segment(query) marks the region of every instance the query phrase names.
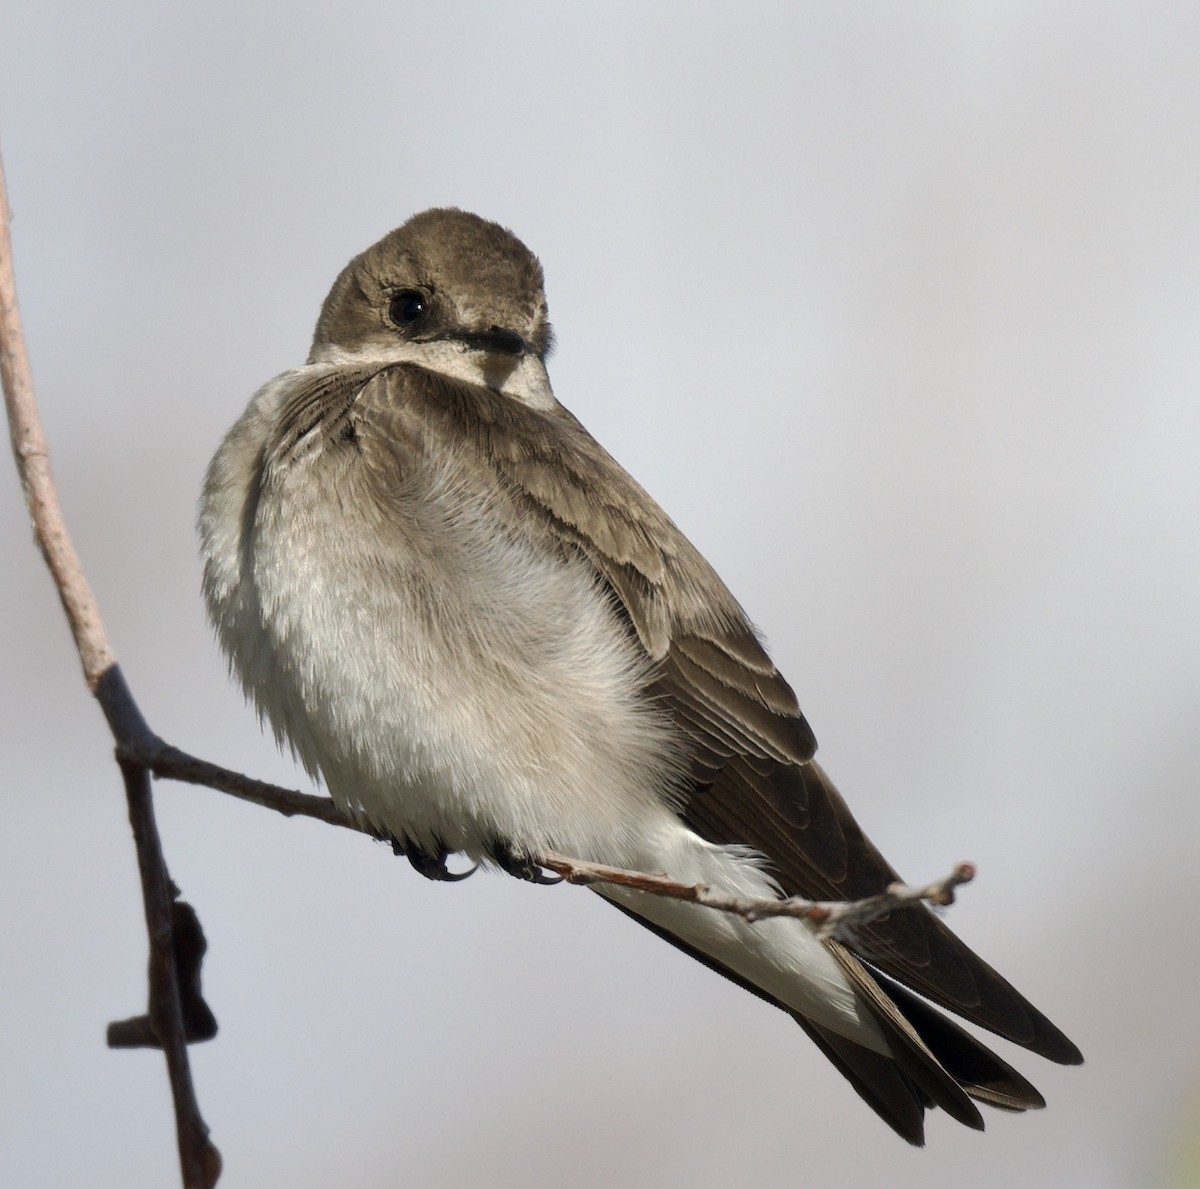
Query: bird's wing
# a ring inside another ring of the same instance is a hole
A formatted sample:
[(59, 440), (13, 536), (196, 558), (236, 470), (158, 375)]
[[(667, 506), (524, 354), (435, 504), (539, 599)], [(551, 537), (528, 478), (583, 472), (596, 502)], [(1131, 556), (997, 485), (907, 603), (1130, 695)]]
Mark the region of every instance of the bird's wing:
[[(658, 667), (653, 695), (667, 707), (691, 746), (692, 786), (680, 811), (689, 827), (712, 843), (745, 845), (760, 853), (785, 894), (818, 899), (855, 899), (879, 892), (899, 877), (856, 823), (842, 798), (813, 757), (816, 743), (791, 689), (765, 652), (744, 613), (714, 571), (659, 506), (566, 410), (534, 411), (492, 392), (422, 374), (418, 384), (407, 366), (386, 372), (393, 402), (445, 441), (470, 444), (516, 510), (514, 530), (540, 533), (584, 555), (609, 587), (637, 638)], [(1078, 1062), (1079, 1051), (1054, 1025), (922, 906), (903, 910), (858, 931), (854, 948), (859, 958), (930, 1000), (1055, 1061)]]

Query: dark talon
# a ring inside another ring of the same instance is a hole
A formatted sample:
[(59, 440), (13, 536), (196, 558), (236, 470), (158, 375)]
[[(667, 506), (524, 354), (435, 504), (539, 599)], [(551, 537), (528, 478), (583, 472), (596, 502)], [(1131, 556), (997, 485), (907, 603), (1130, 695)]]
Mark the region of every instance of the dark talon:
[(497, 841), (488, 848), (489, 856), (502, 870), (514, 877), (542, 886), (550, 886), (563, 882), (563, 877), (558, 875), (550, 875), (538, 864), (529, 858), (516, 855), (509, 844)]
[(471, 876), (478, 868), (477, 862), (462, 872), (451, 872), (446, 865), (446, 860), (450, 852), (440, 845), (435, 853), (427, 851), (408, 839), (401, 840), (392, 838), (392, 847), (394, 854), (406, 857), (414, 869), (425, 878), (439, 882), (458, 882)]

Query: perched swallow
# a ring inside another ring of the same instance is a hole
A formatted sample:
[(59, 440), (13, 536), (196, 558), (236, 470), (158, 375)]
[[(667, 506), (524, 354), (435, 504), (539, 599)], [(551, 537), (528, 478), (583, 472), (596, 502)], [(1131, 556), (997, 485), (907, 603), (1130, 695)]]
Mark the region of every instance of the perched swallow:
[[(233, 668), (261, 712), (344, 810), (389, 836), (426, 875), (446, 875), (451, 852), (536, 878), (539, 857), (550, 852), (711, 885), (748, 898), (854, 899), (875, 894), (899, 877), (862, 831), (814, 756), (815, 740), (793, 694), (725, 584), (660, 508), (554, 397), (545, 366), (552, 340), (539, 260), (505, 228), (457, 209), (433, 209), (416, 216), (349, 263), (324, 301), (307, 364), (267, 383), (226, 437), (208, 469), (199, 518), (208, 609)], [(937, 1105), (970, 1128), (984, 1126), (974, 1100), (1014, 1111), (1045, 1105), (1028, 1081), (935, 1007), (941, 1007), (1058, 1063), (1080, 1062), (1077, 1046), (923, 906), (862, 927), (848, 943), (821, 938), (800, 919), (746, 920), (641, 892), (602, 886), (597, 891), (661, 937), (792, 1016), (867, 1102), (907, 1142), (922, 1144), (924, 1109)]]

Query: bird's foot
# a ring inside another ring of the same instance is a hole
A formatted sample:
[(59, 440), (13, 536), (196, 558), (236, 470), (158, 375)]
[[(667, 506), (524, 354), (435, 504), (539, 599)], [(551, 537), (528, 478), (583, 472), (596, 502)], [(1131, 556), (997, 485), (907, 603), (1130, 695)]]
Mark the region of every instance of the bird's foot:
[(491, 844), (488, 849), (489, 856), (503, 871), (515, 877), (538, 885), (549, 886), (562, 882), (562, 876), (548, 874), (539, 864), (527, 857), (517, 854), (508, 843), (497, 841)]
[(446, 861), (451, 852), (440, 846), (434, 851), (426, 850), (407, 838), (401, 840), (393, 838), (391, 841), (394, 854), (406, 857), (417, 872), (428, 879), (440, 882), (458, 882), (471, 876), (478, 868), (478, 862), (461, 872), (453, 872), (449, 870)]

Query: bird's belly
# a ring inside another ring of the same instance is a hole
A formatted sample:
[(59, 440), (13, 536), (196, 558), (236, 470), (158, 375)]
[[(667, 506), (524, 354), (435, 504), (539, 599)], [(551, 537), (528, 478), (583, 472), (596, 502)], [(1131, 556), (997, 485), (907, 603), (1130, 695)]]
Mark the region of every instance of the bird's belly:
[[(675, 810), (684, 793), (685, 747), (670, 719), (646, 691), (655, 677), (652, 663), (618, 616), (609, 594), (586, 559), (511, 532), (511, 523), (489, 513), (488, 498), (465, 499), (448, 483), (425, 483), (419, 498), (381, 509), (348, 447), (338, 457), (315, 449), (257, 474), (253, 488), (214, 480), (205, 492), (206, 594), (217, 629), (248, 694), (313, 774), (321, 774), (337, 803), (397, 838), (480, 857), (498, 841), (534, 858), (546, 851), (728, 887), (743, 895), (773, 895), (777, 889), (750, 855), (704, 841), (687, 828)], [(701, 909), (615, 889), (608, 894), (796, 1009), (872, 1046), (877, 1041), (849, 986), (803, 921), (776, 921), (754, 926)]]
[(270, 659), (252, 681), (254, 695), (280, 734), (287, 737), (310, 770), (319, 771), (336, 801), (394, 836), (476, 855), (498, 840), (525, 851), (556, 850), (601, 861), (630, 864), (654, 834), (679, 828), (670, 804), (682, 764), (675, 730), (645, 694), (653, 667), (615, 614), (612, 603), (583, 558), (542, 550), (483, 518), (439, 523), (432, 540), (389, 541), (386, 549), (343, 511), (336, 524), (292, 504), (286, 516), (261, 508), (253, 553), (254, 582), (266, 614), (262, 654)]

